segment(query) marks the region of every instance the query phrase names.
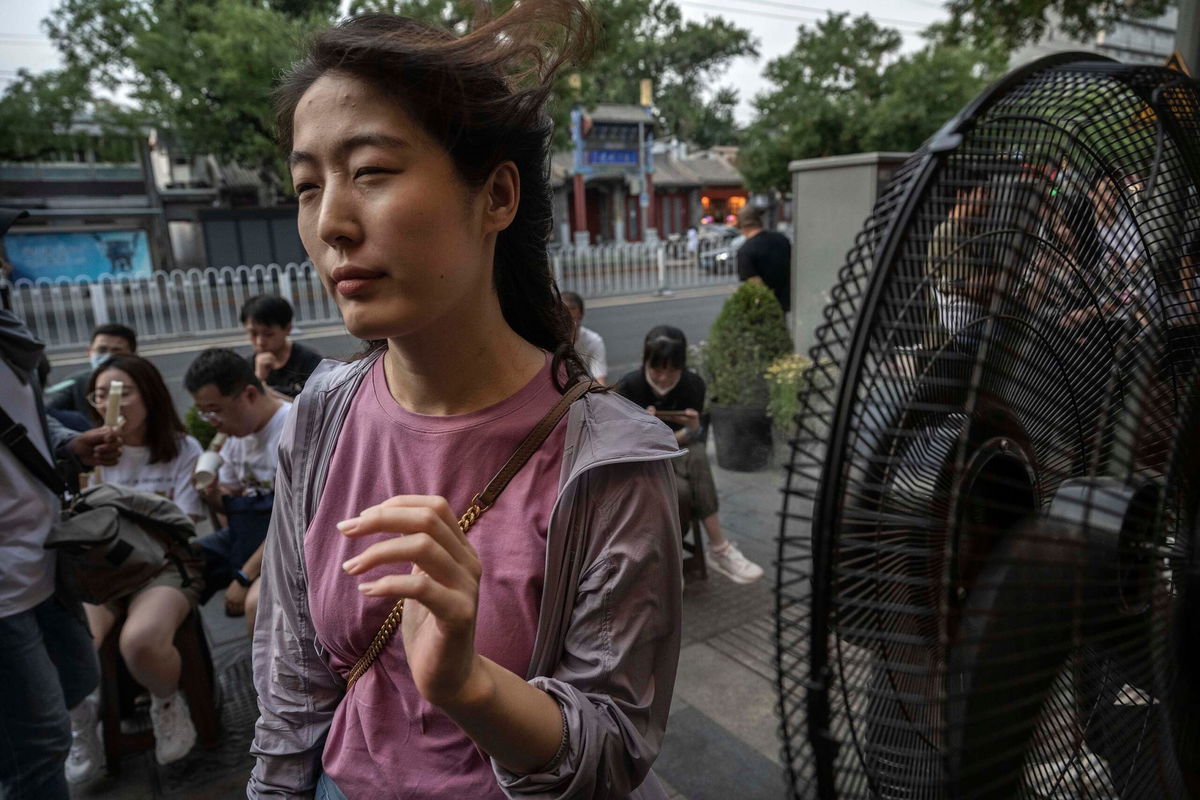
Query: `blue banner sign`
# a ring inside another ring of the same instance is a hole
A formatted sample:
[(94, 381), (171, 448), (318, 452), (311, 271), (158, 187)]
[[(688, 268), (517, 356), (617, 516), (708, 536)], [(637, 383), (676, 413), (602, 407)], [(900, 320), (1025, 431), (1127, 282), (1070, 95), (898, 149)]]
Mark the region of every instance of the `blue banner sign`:
[(638, 161), (638, 150), (587, 150), (586, 155), (588, 164), (599, 165), (636, 165)]
[(112, 231), (36, 232), (9, 233), (3, 238), (8, 259), (14, 268), (12, 279), (98, 278), (102, 275), (144, 277), (151, 274), (153, 267), (151, 262), (146, 231), (138, 229)]

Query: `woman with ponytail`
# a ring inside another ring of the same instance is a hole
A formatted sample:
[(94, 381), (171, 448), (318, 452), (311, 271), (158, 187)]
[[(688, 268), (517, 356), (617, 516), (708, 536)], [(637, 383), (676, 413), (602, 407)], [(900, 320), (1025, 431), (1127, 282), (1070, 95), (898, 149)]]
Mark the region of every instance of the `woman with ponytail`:
[(249, 797), (408, 798), (665, 798), (651, 770), (665, 731), (679, 649), (681, 593), (680, 540), (671, 459), (679, 453), (669, 429), (617, 395), (591, 390), (585, 366), (572, 347), (572, 326), (552, 277), (546, 249), (552, 220), (547, 158), (552, 128), (544, 108), (556, 70), (589, 49), (594, 26), (583, 0), (525, 0), (459, 38), (402, 17), (376, 14), (354, 17), (319, 35), (286, 77), (277, 95), (279, 129), (298, 197), (300, 237), (351, 332), (371, 344), (353, 364), (324, 364), (301, 393), (284, 432), (254, 640), (254, 669), (261, 713), (252, 749), (257, 761), (248, 790)]

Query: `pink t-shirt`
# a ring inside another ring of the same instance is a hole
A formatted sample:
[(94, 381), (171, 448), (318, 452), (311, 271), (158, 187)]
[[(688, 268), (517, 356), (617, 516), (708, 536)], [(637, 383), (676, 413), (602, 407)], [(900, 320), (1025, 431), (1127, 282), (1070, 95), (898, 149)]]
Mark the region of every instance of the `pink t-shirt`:
[[(369, 644), (395, 599), (363, 597), (356, 584), (391, 570), (408, 573), (407, 563), (349, 577), (340, 565), (384, 535), (352, 540), (337, 531), (335, 524), (397, 494), (443, 495), (457, 516), (462, 513), (559, 397), (550, 379), (549, 357), (545, 369), (515, 394), (494, 406), (464, 415), (427, 417), (404, 409), (390, 395), (381, 358), (365, 378), (354, 399), (334, 451), (322, 497), (303, 544), (310, 585), (309, 604), (316, 635), (332, 666), (344, 677)], [(399, 631), (376, 662), (337, 708), (323, 753), (323, 768), (349, 798), (502, 798), (489, 762), (450, 718), (422, 699), (411, 680)], [(543, 591), (547, 528), (557, 491), (566, 427), (565, 418), (468, 534), (483, 564), (476, 632), (477, 651), (522, 677), (528, 672)]]

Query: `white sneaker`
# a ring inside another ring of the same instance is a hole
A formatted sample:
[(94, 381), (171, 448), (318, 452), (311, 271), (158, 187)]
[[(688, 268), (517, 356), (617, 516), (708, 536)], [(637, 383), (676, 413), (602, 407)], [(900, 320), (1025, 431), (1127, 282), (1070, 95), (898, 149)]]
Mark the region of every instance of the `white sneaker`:
[(710, 548), (705, 553), (706, 561), (709, 568), (725, 576), (736, 583), (750, 583), (759, 579), (763, 574), (763, 569), (759, 566), (748, 560), (732, 542), (728, 542), (725, 548), (720, 551)]
[(66, 780), (73, 784), (81, 784), (93, 779), (99, 773), (105, 762), (104, 752), (98, 732), (99, 689), (90, 694), (74, 708), (70, 710), (72, 741), (65, 767)]
[(155, 758), (160, 765), (166, 765), (185, 757), (190, 751), (196, 742), (196, 733), (185, 697), (181, 692), (177, 691), (169, 698), (152, 697), (150, 713), (155, 739)]

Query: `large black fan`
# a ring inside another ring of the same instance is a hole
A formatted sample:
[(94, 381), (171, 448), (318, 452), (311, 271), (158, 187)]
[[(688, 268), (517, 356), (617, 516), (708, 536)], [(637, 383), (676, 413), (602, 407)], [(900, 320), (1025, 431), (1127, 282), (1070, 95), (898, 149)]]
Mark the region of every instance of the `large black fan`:
[(847, 257), (817, 336), (787, 477), (778, 558), (778, 687), (785, 763), (793, 797), (806, 798), (1180, 798), (1200, 795), (1200, 447), (1200, 100), (1196, 82), (1165, 68), (1126, 66), (1086, 54), (1062, 54), (1022, 68), (992, 87), (911, 157), (884, 191)]

